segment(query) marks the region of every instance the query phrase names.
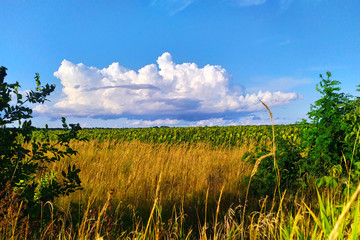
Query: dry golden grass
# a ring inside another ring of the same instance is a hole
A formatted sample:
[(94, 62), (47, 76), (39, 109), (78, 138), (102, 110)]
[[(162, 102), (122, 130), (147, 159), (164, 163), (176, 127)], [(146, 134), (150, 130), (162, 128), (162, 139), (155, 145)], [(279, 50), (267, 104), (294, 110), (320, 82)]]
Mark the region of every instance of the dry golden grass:
[(204, 144), (199, 144), (195, 146), (155, 144), (145, 143), (135, 141), (122, 143), (109, 142), (99, 142), (92, 140), (88, 142), (74, 142), (73, 147), (78, 150), (78, 155), (64, 160), (51, 166), (55, 170), (59, 171), (70, 163), (81, 169), (80, 176), (84, 190), (76, 192), (69, 197), (60, 198), (58, 204), (66, 211), (71, 201), (86, 205), (89, 199), (100, 204), (106, 202), (107, 194), (110, 190), (114, 190), (112, 198), (115, 202), (135, 205), (152, 205), (159, 176), (162, 171), (162, 178), (160, 188), (160, 198), (161, 204), (170, 205), (179, 204), (183, 201), (192, 200), (198, 194), (204, 196), (209, 189), (209, 199), (217, 199), (223, 185), (224, 193), (228, 195), (239, 196), (240, 181), (251, 173), (252, 166), (243, 162), (242, 157), (249, 148), (249, 144), (231, 149), (220, 148), (215, 150)]
[[(135, 141), (122, 143), (89, 141), (90, 142), (73, 142), (73, 147), (78, 150), (79, 154), (70, 158), (65, 158), (61, 162), (51, 165), (52, 170), (61, 171), (70, 163), (80, 168), (83, 190), (57, 199), (56, 205), (66, 213), (56, 212), (54, 219), (36, 235), (36, 239), (191, 239), (330, 239), (357, 239), (360, 235), (360, 214), (358, 197), (360, 186), (350, 199), (343, 196), (339, 190), (327, 191), (318, 194), (318, 198), (310, 200), (304, 197), (289, 198), (285, 191), (280, 199), (275, 200), (267, 198), (252, 200), (259, 203), (258, 210), (249, 209), (245, 212), (246, 186), (240, 184), (246, 175), (250, 177), (256, 172), (256, 166), (246, 164), (242, 160), (244, 153), (253, 147), (250, 144), (231, 149), (223, 148), (214, 149), (206, 145), (173, 145), (144, 143)], [(28, 232), (16, 233), (13, 226), (28, 226), (27, 221), (19, 222), (17, 215), (3, 215), (12, 220), (9, 222), (1, 221), (0, 230), (9, 236), (3, 239), (25, 239)], [(130, 209), (135, 209), (134, 215), (123, 221), (120, 215)], [(81, 207), (76, 215), (76, 209), (71, 203)], [(195, 215), (188, 213), (195, 207)], [(56, 233), (53, 237), (49, 237), (51, 231)], [(139, 214), (141, 207), (143, 212)]]

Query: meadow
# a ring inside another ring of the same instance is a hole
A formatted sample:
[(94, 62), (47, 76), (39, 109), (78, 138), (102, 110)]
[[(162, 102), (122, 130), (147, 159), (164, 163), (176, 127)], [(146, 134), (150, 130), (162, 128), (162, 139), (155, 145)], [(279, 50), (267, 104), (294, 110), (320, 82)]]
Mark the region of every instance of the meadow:
[[(38, 88), (29, 92), (25, 102), (18, 90), (19, 84), (3, 83), (7, 68), (0, 67), (1, 114), (0, 127), (0, 239), (231, 239), (360, 239), (360, 199), (360, 160), (360, 98), (341, 93), (338, 81), (330, 80), (331, 74), (327, 72), (327, 79), (322, 77), (317, 89), (322, 97), (311, 106), (306, 120), (293, 125), (274, 125), (271, 110), (262, 102), (269, 113), (271, 126), (196, 127), (182, 128), (161, 127), (136, 129), (83, 129), (77, 124), (67, 124), (63, 117), (61, 130), (35, 129), (27, 119), (31, 118), (32, 110), (24, 105), (26, 101), (41, 104), (54, 89), (53, 85), (41, 86), (38, 73), (35, 78)], [(6, 126), (17, 121), (20, 123), (18, 128)], [(16, 99), (13, 107), (12, 95)]]
[[(343, 194), (341, 187), (324, 187), (320, 189), (314, 184), (305, 189), (290, 193), (285, 191), (273, 194), (259, 196), (252, 188), (249, 177), (257, 173), (256, 166), (249, 161), (249, 153), (257, 150), (260, 146), (271, 152), (272, 148), (271, 126), (250, 126), (248, 127), (207, 127), (191, 128), (191, 136), (187, 128), (119, 129), (84, 129), (79, 132), (79, 136), (88, 138), (82, 141), (70, 141), (71, 148), (78, 150), (77, 154), (65, 158), (61, 161), (49, 164), (49, 168), (55, 173), (74, 163), (81, 171), (79, 175), (83, 189), (69, 195), (58, 197), (53, 204), (43, 204), (44, 212), (49, 210), (52, 220), (45, 225), (37, 237), (45, 239), (53, 238), (66, 239), (327, 239), (335, 227), (340, 228), (340, 239), (357, 239), (360, 234), (358, 228), (359, 200), (351, 200), (351, 193)], [(217, 145), (205, 140), (184, 142), (168, 137), (173, 142), (142, 141), (133, 136), (131, 140), (119, 138), (116, 133), (131, 132), (140, 138), (159, 129), (157, 139), (162, 139), (174, 132), (186, 134), (188, 139), (195, 138), (202, 134), (210, 139), (219, 138)], [(281, 137), (287, 141), (297, 142), (295, 133), (301, 127), (294, 125), (287, 126), (274, 126), (275, 133), (279, 132)], [(351, 212), (342, 217), (341, 226), (336, 226), (344, 205), (350, 201)], [(215, 134), (211, 137), (201, 132), (210, 132), (223, 130), (222, 139)], [(234, 132), (239, 132), (238, 138), (230, 139)], [(41, 138), (41, 132), (35, 132), (35, 138)], [(266, 159), (262, 161), (273, 162), (272, 158)], [(50, 130), (50, 138), (56, 133)]]

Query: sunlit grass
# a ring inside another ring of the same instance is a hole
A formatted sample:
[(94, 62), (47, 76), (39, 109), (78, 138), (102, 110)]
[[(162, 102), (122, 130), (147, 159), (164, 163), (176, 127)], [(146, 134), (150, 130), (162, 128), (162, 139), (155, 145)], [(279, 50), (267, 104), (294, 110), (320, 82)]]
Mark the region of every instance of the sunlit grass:
[[(57, 199), (54, 205), (47, 203), (43, 208), (53, 208), (53, 219), (38, 232), (31, 236), (38, 239), (253, 239), (357, 239), (360, 235), (358, 190), (355, 195), (343, 194), (341, 189), (314, 189), (311, 197), (301, 194), (294, 196), (285, 192), (273, 199), (265, 196), (259, 199), (249, 197), (244, 219), (243, 216), (247, 185), (242, 181), (256, 171), (253, 165), (243, 162), (243, 155), (251, 148), (252, 143), (234, 148), (213, 148), (205, 144), (187, 145), (174, 145), (147, 143), (136, 141), (120, 143), (107, 141), (103, 142), (92, 140), (88, 142), (73, 142), (73, 147), (78, 150), (78, 154), (51, 166), (53, 170), (59, 172), (70, 163), (80, 168), (83, 190)], [(10, 203), (2, 203), (2, 217), (0, 227), (1, 239), (26, 239), (30, 224), (23, 218), (18, 217), (19, 207)]]
[(107, 192), (111, 189), (115, 190), (112, 198), (121, 201), (131, 200), (134, 204), (145, 201), (152, 203), (159, 175), (162, 171), (161, 196), (162, 203), (171, 202), (179, 202), (185, 197), (191, 197), (195, 194), (200, 192), (204, 193), (209, 189), (210, 194), (216, 197), (224, 184), (226, 193), (239, 194), (239, 183), (251, 172), (251, 166), (243, 162), (242, 157), (247, 150), (247, 146), (234, 149), (221, 149), (212, 150), (205, 145), (199, 145), (194, 146), (182, 145), (149, 144), (136, 141), (121, 143), (89, 141), (91, 142), (75, 142), (73, 147), (79, 151), (77, 156), (65, 159), (60, 163), (52, 166), (54, 170), (59, 170), (71, 163), (82, 169), (80, 175), (84, 190), (71, 195), (71, 199), (62, 199), (63, 203), (68, 200), (77, 201), (86, 201), (90, 198), (101, 202), (105, 201)]

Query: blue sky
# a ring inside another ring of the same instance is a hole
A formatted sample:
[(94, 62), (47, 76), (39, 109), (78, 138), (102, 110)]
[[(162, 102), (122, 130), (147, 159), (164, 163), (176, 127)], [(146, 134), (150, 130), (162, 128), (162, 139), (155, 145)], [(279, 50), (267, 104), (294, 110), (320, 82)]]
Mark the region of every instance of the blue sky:
[(48, 123), (50, 127), (60, 126), (60, 116), (66, 116), (69, 122), (78, 122), (84, 127), (114, 127), (177, 126), (252, 124), (270, 124), (270, 119), (258, 100), (266, 102), (274, 113), (276, 124), (294, 123), (305, 117), (311, 105), (318, 97), (314, 87), (319, 80), (318, 74), (331, 70), (334, 79), (341, 81), (342, 91), (356, 95), (355, 86), (360, 83), (360, 2), (355, 0), (210, 0), (132, 0), (64, 0), (60, 1), (44, 0), (0, 0), (1, 5), (0, 26), (0, 64), (8, 68), (7, 82), (19, 81), (24, 91), (35, 87), (34, 72), (39, 72), (43, 83), (57, 84), (56, 92), (50, 97), (51, 101), (41, 106), (34, 106), (34, 125), (41, 127)]

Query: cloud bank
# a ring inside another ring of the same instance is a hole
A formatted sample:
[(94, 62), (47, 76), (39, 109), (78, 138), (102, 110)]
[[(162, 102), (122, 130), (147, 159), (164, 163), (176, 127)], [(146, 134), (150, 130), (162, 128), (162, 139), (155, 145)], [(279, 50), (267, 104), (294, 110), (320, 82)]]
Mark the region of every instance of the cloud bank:
[(216, 118), (231, 119), (235, 116), (242, 116), (258, 110), (265, 110), (259, 101), (260, 99), (271, 107), (286, 104), (300, 96), (293, 92), (287, 93), (279, 91), (274, 92), (266, 91), (250, 94), (245, 94), (229, 89), (230, 75), (223, 67), (216, 65), (207, 65), (201, 68), (194, 63), (175, 64), (170, 53), (165, 52), (157, 60), (157, 64), (146, 65), (137, 71), (125, 68), (118, 63), (113, 63), (107, 68), (100, 69), (87, 66), (82, 63), (76, 64), (66, 60), (62, 61), (61, 65), (54, 75), (61, 80), (63, 96), (52, 106), (46, 105), (39, 105), (34, 110), (38, 113), (54, 118), (58, 118), (62, 116), (79, 117), (87, 117), (105, 119), (114, 119), (121, 118), (140, 119), (152, 121), (159, 119), (173, 119), (189, 121), (196, 121)]

